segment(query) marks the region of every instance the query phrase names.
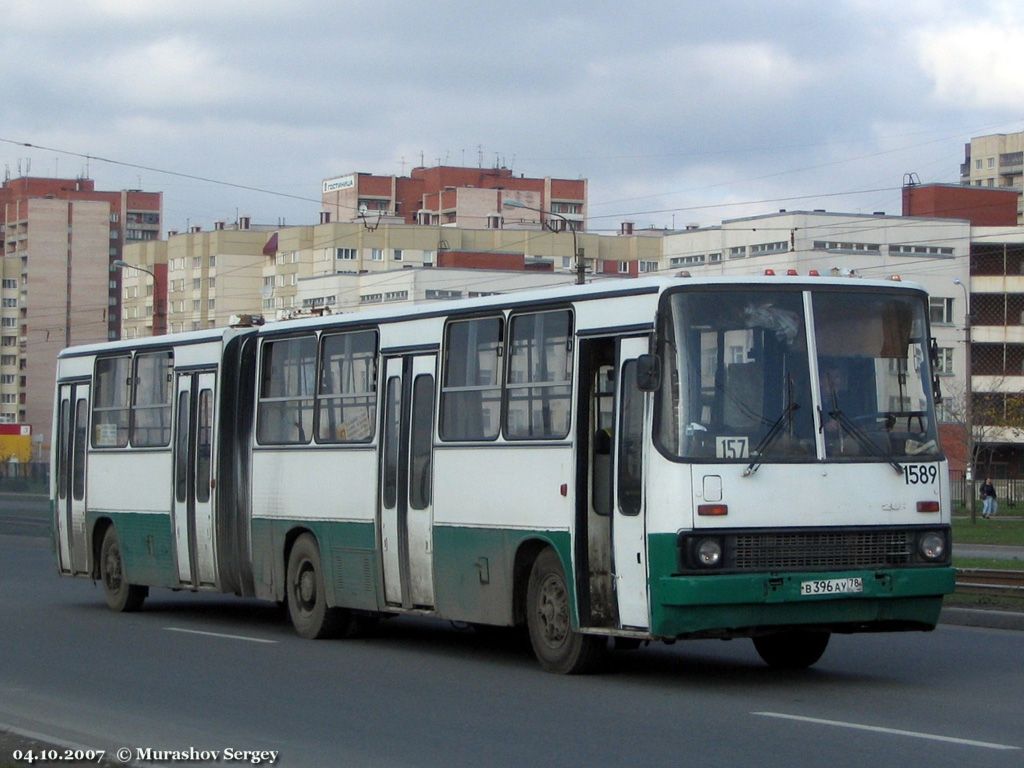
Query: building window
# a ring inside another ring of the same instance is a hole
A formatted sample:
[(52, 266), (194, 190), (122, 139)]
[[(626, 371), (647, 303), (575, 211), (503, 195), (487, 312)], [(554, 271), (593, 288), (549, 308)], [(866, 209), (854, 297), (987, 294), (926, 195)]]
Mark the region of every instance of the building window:
[(16, 279), (2, 279), (2, 288), (6, 290), (16, 290), (18, 286)]
[(383, 255), (383, 249), (379, 248), (371, 248), (371, 260), (379, 262), (384, 260)]
[(393, 261), (403, 261), (403, 249), (393, 249)]
[(630, 263), (627, 261), (619, 261), (617, 266), (617, 270), (619, 274), (629, 274), (630, 270)]
[(729, 259), (743, 258), (747, 256), (747, 246), (737, 246), (729, 248)]
[(336, 248), (336, 260), (351, 261), (357, 259), (357, 251), (353, 248)]
[(658, 271), (658, 261), (639, 261), (639, 271), (642, 273), (652, 273)]
[(434, 300), (457, 299), (462, 297), (462, 291), (458, 290), (426, 289), (425, 294), (425, 298)]
[(941, 375), (953, 375), (953, 348), (940, 347), (938, 350), (938, 357), (935, 372)]
[(929, 297), (929, 303), (930, 321), (934, 324), (953, 324), (953, 298)]

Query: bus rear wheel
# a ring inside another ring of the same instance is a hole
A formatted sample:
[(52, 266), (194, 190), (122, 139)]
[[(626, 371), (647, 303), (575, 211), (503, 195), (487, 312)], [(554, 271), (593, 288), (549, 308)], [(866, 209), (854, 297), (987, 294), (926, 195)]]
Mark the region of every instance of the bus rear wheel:
[(527, 593), (527, 622), (532, 649), (542, 668), (550, 672), (565, 674), (578, 674), (592, 671), (597, 668), (603, 659), (607, 648), (607, 638), (582, 634), (572, 629), (570, 595), (559, 558), (553, 550), (545, 548), (535, 560), (529, 579)]
[(814, 631), (786, 631), (752, 638), (754, 646), (763, 661), (771, 667), (781, 669), (805, 669), (816, 663), (824, 653), (830, 638), (830, 632)]
[(148, 587), (128, 583), (125, 575), (118, 537), (115, 529), (112, 524), (106, 531), (101, 544), (99, 568), (107, 605), (113, 610), (119, 612), (134, 612), (140, 609), (148, 593)]
[(289, 555), (286, 578), (286, 602), (291, 621), (297, 633), (306, 639), (320, 639), (334, 637), (350, 637), (359, 633), (372, 624), (371, 619), (355, 615), (347, 609), (328, 606), (319, 548), (315, 539), (311, 534), (305, 533), (297, 538)]

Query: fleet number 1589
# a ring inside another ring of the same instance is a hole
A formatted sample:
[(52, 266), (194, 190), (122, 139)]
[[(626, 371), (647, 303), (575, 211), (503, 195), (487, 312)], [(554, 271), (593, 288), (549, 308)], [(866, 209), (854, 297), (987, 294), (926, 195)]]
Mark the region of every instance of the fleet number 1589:
[(935, 464), (929, 464), (925, 465), (904, 465), (903, 470), (906, 485), (929, 484), (933, 483), (937, 480), (938, 472)]

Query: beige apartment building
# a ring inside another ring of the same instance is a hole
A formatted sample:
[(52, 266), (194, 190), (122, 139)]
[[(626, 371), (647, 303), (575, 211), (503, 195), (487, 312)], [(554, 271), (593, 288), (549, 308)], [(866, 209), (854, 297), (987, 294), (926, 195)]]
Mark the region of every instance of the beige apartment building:
[[(124, 338), (152, 335), (164, 329), (173, 332), (227, 325), (232, 315), (261, 314), (270, 320), (328, 306), (331, 311), (351, 311), (369, 303), (363, 296), (378, 293), (360, 286), (376, 275), (389, 274), (396, 283), (408, 281), (397, 275), (411, 271), (434, 271), (439, 275), (430, 279), (430, 299), (472, 292), (465, 276), (489, 272), (487, 292), (499, 292), (492, 284), (507, 279), (507, 289), (570, 281), (576, 277), (573, 243), (584, 251), (590, 280), (606, 276), (631, 277), (657, 268), (661, 248), (660, 239), (647, 233), (616, 236), (550, 231), (539, 227), (516, 229), (471, 229), (395, 224), (369, 226), (363, 222), (330, 223), (265, 230), (221, 229), (172, 235), (166, 242), (137, 244), (126, 249), (125, 261), (140, 268), (123, 270)], [(336, 291), (304, 287), (312, 278), (342, 276), (345, 287)], [(419, 289), (380, 290), (381, 295), (406, 291), (406, 300), (428, 299), (425, 281)], [(516, 280), (524, 274), (553, 276), (553, 280)], [(162, 284), (166, 284), (166, 318), (160, 313)]]
[(1024, 131), (1007, 134), (995, 134), (972, 138), (965, 146), (965, 159), (961, 166), (961, 183), (965, 185), (1013, 189), (1018, 193), (1017, 224), (1024, 224)]
[(98, 201), (33, 198), (7, 204), (3, 224), (5, 248), (2, 269), (2, 304), (0, 322), (0, 423), (28, 425), (39, 450), (35, 457), (43, 458), (49, 446), (53, 411), (52, 402), (57, 354), (68, 345), (104, 341), (108, 339), (109, 289), (110, 208), (106, 202)]

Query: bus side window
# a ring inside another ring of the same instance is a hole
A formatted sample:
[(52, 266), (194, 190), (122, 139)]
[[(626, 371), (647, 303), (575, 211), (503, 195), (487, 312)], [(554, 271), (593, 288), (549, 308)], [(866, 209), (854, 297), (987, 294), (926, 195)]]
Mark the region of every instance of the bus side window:
[(129, 387), (131, 359), (129, 355), (98, 358), (95, 364), (95, 389), (93, 407), (93, 433), (92, 444), (94, 448), (122, 448), (128, 446), (129, 412)]
[(503, 318), (489, 317), (448, 323), (445, 333), (445, 349), (441, 396), (440, 421), (440, 435), (442, 440), (493, 440), (498, 437), (501, 405), (501, 365)]
[(510, 439), (562, 439), (568, 435), (571, 418), (572, 343), (572, 315), (566, 310), (516, 315), (512, 317), (510, 335), (505, 436)]
[(259, 444), (307, 444), (312, 438), (316, 358), (316, 340), (314, 335), (264, 342), (259, 400), (257, 436)]

